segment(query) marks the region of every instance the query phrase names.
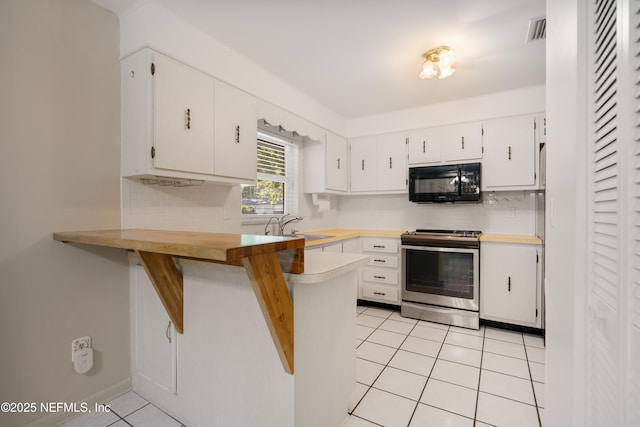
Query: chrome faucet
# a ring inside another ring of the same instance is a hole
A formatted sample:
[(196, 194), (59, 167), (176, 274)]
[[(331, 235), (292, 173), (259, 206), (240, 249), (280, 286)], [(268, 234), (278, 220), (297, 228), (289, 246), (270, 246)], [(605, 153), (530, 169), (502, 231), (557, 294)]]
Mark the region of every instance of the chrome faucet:
[(265, 226), (265, 235), (267, 235), (271, 232), (267, 229), (273, 220), (276, 220), (278, 225), (278, 235), (280, 236), (284, 235), (284, 231), (287, 224), (294, 222), (301, 221), (304, 217), (293, 217), (289, 214), (285, 214), (280, 217), (270, 217), (269, 220)]
[(279, 231), (281, 236), (285, 234), (284, 233), (286, 225), (292, 222), (297, 222), (303, 220), (303, 217), (295, 217), (287, 219), (287, 217), (288, 217), (292, 215), (284, 214), (279, 220)]

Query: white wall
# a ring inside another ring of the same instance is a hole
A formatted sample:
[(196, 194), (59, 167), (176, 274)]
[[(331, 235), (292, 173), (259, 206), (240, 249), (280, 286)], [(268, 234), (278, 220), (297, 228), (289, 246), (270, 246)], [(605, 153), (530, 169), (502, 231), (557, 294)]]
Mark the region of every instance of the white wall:
[(428, 105), (422, 107), (392, 112), (349, 120), (346, 125), (346, 136), (352, 137), (394, 132), (475, 121), (481, 121), (486, 119), (531, 114), (545, 111), (545, 85), (540, 85), (491, 94)]
[(585, 258), (587, 219), (585, 196), (586, 148), (586, 115), (585, 53), (586, 3), (578, 0), (547, 0), (547, 191), (546, 250), (546, 320), (547, 324), (546, 345), (546, 403), (545, 426), (585, 426), (584, 389), (585, 364), (584, 357), (586, 269)]
[(284, 82), (276, 76), (258, 66), (249, 59), (237, 53), (184, 21), (153, 1), (143, 2), (133, 9), (126, 12), (120, 17), (121, 33), (121, 55), (125, 56), (145, 46), (150, 46), (168, 55), (172, 56), (229, 84), (250, 93), (260, 99), (266, 100), (313, 123), (342, 135), (344, 134), (344, 119), (315, 100)]
[[(298, 125), (303, 126), (305, 121), (349, 137), (391, 132), (545, 111), (545, 86), (531, 87), (346, 121), (315, 101), (187, 23), (154, 2), (145, 2), (121, 15), (121, 55), (124, 56), (144, 46), (151, 46), (254, 95), (263, 102), (296, 114)], [(331, 209), (327, 212), (318, 212), (307, 195), (299, 188), (301, 204), (299, 215), (305, 217), (305, 221), (293, 227), (302, 230), (314, 230), (338, 225), (353, 226), (372, 224), (379, 228), (413, 228), (426, 226), (464, 228), (474, 226), (486, 232), (525, 234), (535, 234), (535, 205), (512, 199), (493, 208), (450, 206), (419, 206), (406, 202), (407, 196), (361, 198), (362, 196), (332, 197)], [(242, 226), (240, 212), (240, 188), (211, 185), (189, 189), (145, 186), (136, 181), (124, 180), (122, 200), (123, 209), (122, 226), (129, 228), (137, 227), (254, 233), (263, 233), (264, 225)], [(515, 203), (516, 218), (505, 218), (505, 211)], [(305, 135), (305, 129), (290, 128), (301, 132)], [(301, 164), (300, 175), (305, 174)]]
[[(118, 52), (119, 28), (116, 16), (85, 0), (34, 1), (4, 0), (0, 2), (0, 181), (0, 338), (0, 402), (71, 402), (106, 398), (123, 390), (129, 382), (129, 326), (127, 259), (122, 251), (66, 245), (52, 239), (52, 231), (119, 227), (119, 69)], [(74, 374), (70, 360), (71, 339), (89, 334), (93, 339), (95, 366), (87, 375)], [(45, 415), (39, 412), (18, 414), (0, 413), (0, 426), (25, 426)], [(52, 425), (71, 414), (54, 414), (40, 425)]]

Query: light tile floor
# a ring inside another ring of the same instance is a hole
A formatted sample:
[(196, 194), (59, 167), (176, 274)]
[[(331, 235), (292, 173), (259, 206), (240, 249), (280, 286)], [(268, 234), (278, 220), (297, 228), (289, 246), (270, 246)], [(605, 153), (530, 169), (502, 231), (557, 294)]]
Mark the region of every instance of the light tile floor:
[(544, 342), (543, 337), (483, 326), (479, 331), (404, 318), (396, 311), (372, 307), (358, 307), (356, 350), (356, 374), (357, 386), (350, 404), (351, 414), (343, 427), (365, 427), (372, 426), (397, 427), (530, 426), (542, 426), (544, 411)]
[[(431, 427), (542, 426), (544, 410), (544, 342), (542, 337), (482, 326), (478, 331), (404, 318), (396, 311), (372, 307), (358, 307), (356, 350), (356, 386), (350, 406), (351, 414), (342, 427)], [(159, 409), (137, 394), (131, 391), (107, 403), (112, 412), (82, 415), (64, 423), (59, 427), (186, 427), (181, 423)]]
[(173, 418), (134, 392), (130, 391), (106, 403), (112, 411), (99, 413), (87, 413), (74, 418), (60, 425), (59, 427), (126, 427), (130, 426), (139, 427), (184, 427), (182, 423)]

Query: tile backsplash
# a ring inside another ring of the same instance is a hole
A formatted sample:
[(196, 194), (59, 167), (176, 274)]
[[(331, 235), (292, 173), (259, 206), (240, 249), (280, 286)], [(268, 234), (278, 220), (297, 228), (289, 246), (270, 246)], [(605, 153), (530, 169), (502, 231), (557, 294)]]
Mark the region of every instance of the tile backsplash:
[(461, 204), (417, 204), (409, 202), (406, 195), (368, 196), (360, 196), (344, 197), (339, 199), (339, 225), (343, 227), (377, 228), (386, 229), (405, 229), (409, 230), (417, 228), (479, 230), (485, 233), (502, 234), (536, 235), (536, 214), (538, 207), (537, 192), (513, 191), (515, 192), (495, 192), (490, 201), (491, 193), (483, 193), (484, 203)]
[(188, 187), (177, 187), (154, 185), (147, 185), (137, 180), (123, 178), (122, 183), (122, 228), (172, 229), (190, 231), (218, 231), (226, 229), (233, 230), (240, 226), (240, 217), (239, 213), (229, 211), (225, 213), (225, 207), (233, 204), (233, 199), (237, 198), (236, 207), (240, 205), (239, 191), (234, 191), (234, 187), (208, 184)]
[[(226, 185), (208, 183), (203, 185), (187, 187), (175, 187), (144, 184), (136, 179), (122, 178), (122, 216), (121, 220), (123, 228), (140, 228), (172, 230), (258, 234), (264, 234), (265, 223), (243, 224), (240, 209), (241, 201), (240, 186)], [(332, 209), (322, 213), (314, 206), (310, 195), (301, 194), (299, 196), (299, 211), (295, 214), (303, 217), (303, 220), (292, 227), (299, 230), (311, 230), (332, 227), (338, 225), (337, 208), (337, 200), (332, 200)]]
[[(408, 201), (406, 195), (366, 195), (331, 197), (331, 210), (319, 213), (312, 203), (310, 195), (300, 195), (300, 209), (298, 214), (305, 218), (302, 222), (295, 224), (295, 228), (301, 230), (315, 230), (338, 226), (343, 227), (405, 230), (419, 228), (460, 229), (477, 229), (485, 233), (531, 235), (536, 235), (536, 214), (541, 215), (538, 192), (515, 191), (511, 192), (496, 192), (492, 199), (490, 193), (483, 193), (484, 203), (464, 204), (415, 204)], [(189, 187), (178, 187), (146, 185), (137, 180), (123, 178), (122, 183), (122, 228), (144, 228), (195, 231), (263, 234), (265, 224), (243, 225), (240, 210), (240, 191), (238, 186), (207, 184)]]

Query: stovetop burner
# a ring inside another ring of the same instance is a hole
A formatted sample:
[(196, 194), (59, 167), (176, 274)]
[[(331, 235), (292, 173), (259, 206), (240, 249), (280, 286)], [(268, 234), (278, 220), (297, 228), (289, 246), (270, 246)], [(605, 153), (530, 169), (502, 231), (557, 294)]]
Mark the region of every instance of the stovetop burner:
[(408, 234), (421, 235), (451, 236), (458, 237), (478, 238), (482, 233), (481, 231), (459, 230), (449, 230), (427, 229), (415, 229), (417, 230), (408, 233)]
[(414, 231), (407, 231), (401, 235), (401, 241), (403, 245), (429, 246), (454, 247), (463, 247), (472, 248), (479, 247), (479, 239), (482, 232), (473, 230), (449, 230), (427, 229), (417, 229)]

